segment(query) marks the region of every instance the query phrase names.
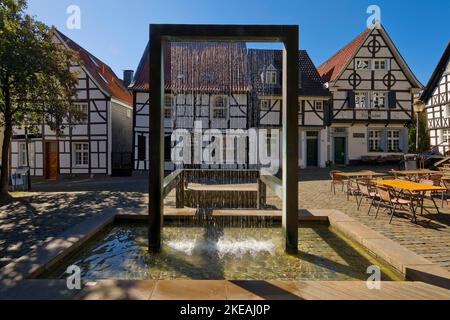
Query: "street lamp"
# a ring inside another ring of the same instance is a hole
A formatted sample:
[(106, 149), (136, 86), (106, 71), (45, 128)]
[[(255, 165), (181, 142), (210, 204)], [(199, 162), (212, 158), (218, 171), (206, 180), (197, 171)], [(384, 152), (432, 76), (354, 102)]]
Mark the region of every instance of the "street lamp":
[(417, 100), (413, 105), (414, 112), (416, 115), (416, 152), (418, 152), (419, 148), (419, 117), (420, 115), (424, 110), (426, 106), (425, 105), (421, 100)]

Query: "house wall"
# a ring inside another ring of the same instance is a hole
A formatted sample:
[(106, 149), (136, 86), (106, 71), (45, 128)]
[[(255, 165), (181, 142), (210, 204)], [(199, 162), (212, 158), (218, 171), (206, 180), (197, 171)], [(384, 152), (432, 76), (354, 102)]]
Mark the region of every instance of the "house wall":
[[(334, 125), (328, 128), (329, 144), (330, 149), (329, 158), (331, 161), (335, 162), (334, 146), (335, 137), (346, 137), (345, 156), (345, 164), (361, 164), (361, 156), (397, 156), (407, 152), (408, 150), (408, 131), (406, 127), (395, 125), (384, 126), (378, 125), (371, 125), (367, 126), (359, 124), (360, 125), (348, 126), (336, 126)], [(400, 134), (399, 139), (399, 144), (400, 152), (376, 151), (371, 151), (369, 148), (369, 132), (373, 130), (379, 131), (381, 132), (380, 143), (383, 149), (385, 149), (387, 145), (387, 130), (398, 130)]]
[[(247, 110), (248, 98), (246, 93), (218, 94), (207, 94), (203, 93), (187, 94), (169, 94), (173, 97), (172, 118), (164, 118), (164, 133), (167, 140), (169, 140), (172, 133), (175, 129), (185, 129), (192, 133), (196, 122), (200, 122), (203, 130), (208, 129), (218, 129), (224, 133), (228, 129), (248, 129), (248, 119)], [(134, 92), (134, 170), (148, 170), (148, 151), (149, 119), (149, 94), (146, 92)], [(228, 102), (227, 115), (226, 119), (220, 119), (214, 118), (212, 113), (214, 99), (220, 96), (225, 97)], [(233, 165), (229, 164), (225, 165), (204, 164), (197, 166), (203, 168), (238, 168), (243, 166), (239, 164)], [(145, 151), (140, 154), (145, 154), (145, 158), (139, 158), (139, 139), (145, 139), (144, 147)], [(165, 161), (165, 170), (173, 170), (176, 166), (170, 161)], [(208, 143), (204, 142), (202, 147), (206, 147)], [(172, 147), (166, 144), (165, 148)]]
[(117, 102), (113, 100), (111, 103), (111, 124), (112, 128), (111, 132), (112, 142), (112, 152), (128, 153), (132, 153), (132, 147), (133, 125), (132, 119), (133, 109), (129, 106)]
[[(108, 159), (108, 154), (110, 151), (108, 145), (108, 119), (111, 106), (110, 99), (103, 92), (95, 82), (84, 70), (81, 66), (73, 66), (71, 71), (78, 72), (77, 94), (75, 103), (88, 103), (88, 114), (86, 122), (82, 124), (75, 124), (71, 123), (66, 119), (63, 123), (64, 128), (61, 136), (57, 136), (55, 132), (51, 130), (49, 126), (44, 123), (38, 128), (37, 137), (31, 139), (30, 148), (30, 155), (31, 175), (36, 176), (44, 176), (44, 147), (45, 141), (58, 141), (59, 166), (58, 171), (60, 175), (83, 174), (107, 174), (109, 166)], [(13, 137), (11, 155), (11, 169), (14, 171), (19, 165), (19, 144), (24, 142), (24, 136), (25, 132), (24, 128), (15, 127), (13, 130)], [(89, 164), (81, 166), (75, 164), (74, 149), (74, 145), (78, 142), (86, 142), (89, 146)]]
[[(394, 55), (391, 47), (380, 30), (376, 29), (369, 36), (337, 80), (328, 85), (333, 94), (333, 102), (330, 117), (331, 127), (329, 131), (330, 139), (330, 160), (334, 161), (334, 149), (333, 144), (334, 128), (345, 128), (348, 136), (347, 142), (348, 148), (346, 156), (347, 162), (353, 163), (357, 162), (364, 156), (373, 156), (377, 155), (386, 156), (397, 153), (388, 152), (389, 150), (377, 153), (369, 151), (367, 145), (367, 135), (368, 129), (384, 126), (398, 128), (401, 132), (403, 152), (407, 152), (407, 131), (404, 126), (412, 120), (413, 93), (415, 89), (407, 77), (399, 62)], [(352, 103), (353, 95), (359, 92), (367, 92), (371, 94), (375, 92), (386, 93), (385, 107), (360, 108)], [(357, 61), (363, 59), (369, 59), (373, 64), (375, 60), (385, 60), (388, 66), (387, 70), (360, 70), (356, 68)]]
[(445, 71), (441, 77), (439, 83), (434, 89), (433, 93), (428, 101), (426, 101), (427, 122), (429, 133), (431, 146), (438, 146), (440, 153), (447, 154), (450, 150), (450, 135), (448, 134), (450, 129), (450, 62), (449, 62)]

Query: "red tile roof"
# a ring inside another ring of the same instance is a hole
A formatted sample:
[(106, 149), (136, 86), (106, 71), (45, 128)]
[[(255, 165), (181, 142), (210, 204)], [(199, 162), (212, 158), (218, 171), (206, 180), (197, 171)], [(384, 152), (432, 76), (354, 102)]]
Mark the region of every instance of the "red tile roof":
[(105, 91), (112, 97), (116, 99), (131, 105), (133, 100), (132, 95), (112, 70), (110, 67), (83, 48), (58, 30), (57, 31), (58, 34), (71, 50), (78, 52), (79, 56), (83, 63), (83, 65), (100, 86)]
[[(178, 90), (182, 91), (189, 90), (205, 92), (216, 92), (225, 93), (229, 91), (236, 92), (241, 92), (248, 91), (247, 52), (245, 43), (233, 42), (234, 43), (220, 42), (200, 42), (196, 43), (188, 42), (171, 42), (167, 44), (165, 51), (165, 89), (174, 91)], [(134, 90), (149, 90), (149, 45), (146, 49), (139, 65), (133, 82), (130, 87)]]
[(324, 82), (334, 81), (340, 74), (347, 64), (350, 59), (356, 54), (356, 50), (358, 49), (366, 37), (371, 31), (371, 29), (366, 29), (361, 33), (349, 43), (337, 52), (330, 58), (318, 67), (318, 71), (322, 78)]

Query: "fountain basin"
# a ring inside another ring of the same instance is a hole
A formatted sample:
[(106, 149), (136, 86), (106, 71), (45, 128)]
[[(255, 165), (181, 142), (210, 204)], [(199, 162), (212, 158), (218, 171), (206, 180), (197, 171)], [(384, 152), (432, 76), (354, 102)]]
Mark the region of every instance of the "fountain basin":
[(365, 280), (370, 276), (366, 273), (368, 266), (375, 265), (380, 266), (382, 281), (403, 280), (401, 276), (383, 262), (374, 257), (358, 245), (324, 224), (303, 223), (299, 230), (299, 254), (287, 255), (282, 248), (282, 229), (277, 226), (251, 228), (247, 227), (225, 227), (220, 224), (211, 223), (199, 226), (182, 226), (175, 224), (169, 224), (164, 227), (162, 253), (148, 253), (147, 238), (148, 227), (142, 223), (115, 223), (103, 231), (80, 249), (62, 261), (55, 267), (40, 277), (47, 279), (67, 278), (66, 270), (69, 265), (76, 265), (81, 268), (81, 276), (83, 280), (117, 279), (128, 279), (137, 280), (158, 279), (261, 280)]

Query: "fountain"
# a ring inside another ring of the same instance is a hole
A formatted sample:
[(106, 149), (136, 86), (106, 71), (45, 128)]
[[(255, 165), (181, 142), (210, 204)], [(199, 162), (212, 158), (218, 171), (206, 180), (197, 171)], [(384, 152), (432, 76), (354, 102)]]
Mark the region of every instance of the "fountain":
[[(150, 109), (150, 131), (149, 152), (150, 156), (149, 167), (149, 249), (155, 252), (159, 252), (161, 248), (161, 237), (163, 221), (163, 205), (164, 197), (163, 178), (164, 174), (163, 161), (163, 104), (165, 96), (165, 64), (169, 63), (165, 60), (164, 45), (167, 41), (281, 41), (284, 45), (283, 51), (282, 90), (282, 183), (283, 196), (282, 207), (282, 224), (286, 252), (296, 253), (298, 245), (298, 180), (298, 80), (298, 26), (273, 26), (263, 25), (257, 26), (243, 25), (239, 26), (213, 25), (150, 25), (150, 86), (151, 90)], [(204, 81), (197, 72), (193, 84), (199, 84), (199, 80)], [(233, 74), (228, 84), (232, 85)], [(218, 76), (214, 73), (206, 76)], [(170, 78), (172, 83), (176, 79)], [(194, 75), (198, 70), (193, 70)]]

